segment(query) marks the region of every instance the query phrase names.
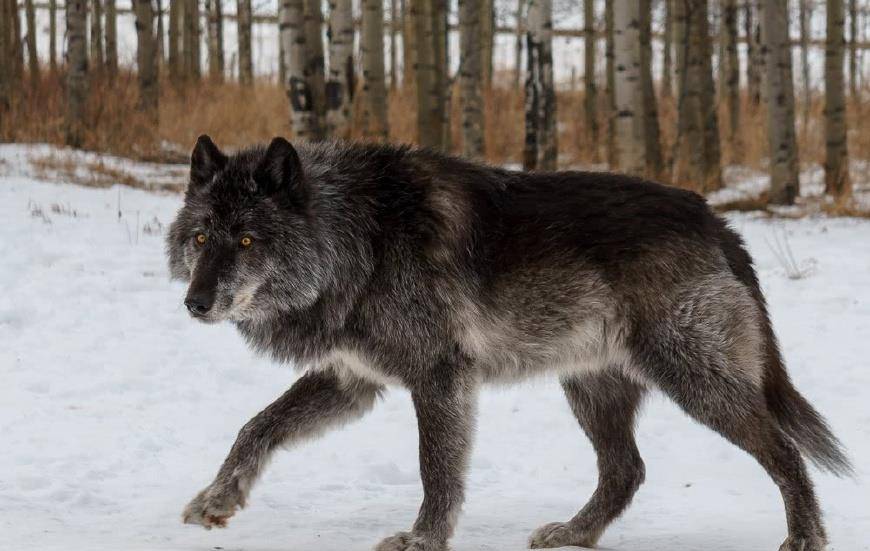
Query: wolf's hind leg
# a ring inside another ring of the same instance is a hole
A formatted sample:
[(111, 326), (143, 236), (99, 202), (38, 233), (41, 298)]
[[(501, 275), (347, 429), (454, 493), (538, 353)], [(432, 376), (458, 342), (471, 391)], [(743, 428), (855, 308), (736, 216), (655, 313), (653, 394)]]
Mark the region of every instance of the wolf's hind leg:
[(191, 524), (199, 524), (209, 529), (214, 526), (223, 527), (236, 510), (244, 506), (250, 490), (274, 450), (280, 446), (287, 447), (307, 438), (316, 436), (328, 429), (359, 417), (371, 409), (382, 387), (376, 384), (337, 373), (335, 369), (328, 368), (307, 373), (298, 379), (289, 390), (244, 425), (214, 481), (189, 503), (183, 513), (183, 522)]
[(780, 551), (822, 551), (825, 547), (826, 537), (814, 491), (803, 460), (793, 441), (786, 435), (768, 408), (763, 391), (763, 383), (750, 376), (751, 366), (761, 364), (757, 362), (742, 366), (735, 364), (741, 356), (722, 354), (716, 347), (704, 346), (699, 339), (682, 338), (677, 342), (659, 339), (645, 347), (642, 355), (649, 377), (687, 413), (754, 457), (768, 473), (780, 489), (785, 506), (789, 536), (781, 546)]
[(599, 474), (598, 486), (588, 503), (568, 522), (546, 524), (531, 535), (530, 544), (531, 548), (547, 548), (571, 545), (589, 547), (594, 546), (606, 527), (626, 509), (644, 478), (644, 465), (634, 440), (634, 425), (637, 409), (645, 392), (643, 388), (620, 374), (608, 372), (561, 379), (561, 383), (573, 411), (580, 425), (591, 441), (597, 453)]

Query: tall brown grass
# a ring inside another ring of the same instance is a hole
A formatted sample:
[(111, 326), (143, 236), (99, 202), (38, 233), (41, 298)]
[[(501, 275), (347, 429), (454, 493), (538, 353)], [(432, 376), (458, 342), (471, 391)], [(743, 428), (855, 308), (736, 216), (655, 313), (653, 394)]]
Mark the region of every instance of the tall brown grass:
[[(263, 78), (250, 87), (204, 80), (177, 87), (161, 82), (159, 122), (156, 126), (135, 109), (138, 97), (136, 73), (122, 71), (113, 78), (97, 73), (92, 80), (84, 141), (84, 148), (145, 160), (183, 160), (199, 133), (209, 133), (221, 147), (234, 148), (267, 140), (276, 135), (292, 136), (287, 99), (281, 85)], [(32, 86), (28, 78), (7, 109), (0, 112), (0, 141), (64, 143), (65, 88), (63, 74), (45, 71)], [(496, 164), (517, 163), (521, 158), (524, 138), (523, 90), (510, 85), (510, 75), (496, 75), (495, 81), (502, 84), (485, 91), (485, 118), (486, 160)], [(598, 139), (594, 141), (583, 117), (583, 90), (557, 92), (560, 163), (563, 167), (600, 165), (606, 158), (607, 111), (604, 91), (598, 93)], [(729, 143), (725, 105), (719, 105), (723, 162), (764, 170), (768, 150), (764, 106), (754, 106), (744, 97), (741, 107), (737, 143)], [(824, 163), (823, 95), (811, 97), (805, 125), (800, 97), (796, 112), (800, 159), (804, 166)], [(388, 113), (391, 141), (413, 143), (416, 131), (415, 90), (403, 88), (390, 92)], [(870, 161), (870, 123), (870, 104), (848, 101), (849, 151), (851, 158)], [(677, 118), (675, 98), (660, 98), (658, 106), (662, 149), (667, 165), (672, 155)], [(459, 152), (461, 143), (459, 93), (456, 87), (451, 95), (452, 151)], [(853, 174), (853, 179), (870, 180), (866, 167), (863, 174)], [(359, 117), (359, 104), (353, 111)]]

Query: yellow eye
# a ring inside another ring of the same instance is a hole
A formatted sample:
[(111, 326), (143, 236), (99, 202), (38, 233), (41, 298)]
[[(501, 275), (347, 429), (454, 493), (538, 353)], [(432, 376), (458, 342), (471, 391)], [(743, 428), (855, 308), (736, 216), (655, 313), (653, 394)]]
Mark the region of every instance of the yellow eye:
[(241, 238), (240, 243), (242, 247), (247, 247), (251, 246), (252, 242), (251, 238), (247, 236)]
[(195, 240), (198, 245), (203, 245), (207, 240), (207, 236), (204, 234), (200, 233), (195, 236)]

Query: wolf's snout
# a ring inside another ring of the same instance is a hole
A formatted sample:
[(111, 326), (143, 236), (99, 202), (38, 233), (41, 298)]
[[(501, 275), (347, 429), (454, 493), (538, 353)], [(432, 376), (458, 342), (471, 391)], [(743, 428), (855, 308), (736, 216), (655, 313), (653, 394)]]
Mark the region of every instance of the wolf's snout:
[(185, 299), (184, 304), (192, 315), (197, 316), (202, 316), (208, 313), (211, 309), (213, 305), (213, 300), (203, 295), (196, 295), (192, 296), (189, 296)]

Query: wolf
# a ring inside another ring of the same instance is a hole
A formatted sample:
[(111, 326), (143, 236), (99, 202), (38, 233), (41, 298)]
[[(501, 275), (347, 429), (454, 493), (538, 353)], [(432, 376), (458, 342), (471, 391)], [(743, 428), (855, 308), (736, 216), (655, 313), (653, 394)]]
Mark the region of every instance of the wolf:
[(790, 383), (751, 260), (739, 236), (695, 193), (623, 175), (586, 172), (520, 172), (486, 166), (424, 149), (402, 146), (330, 142), (293, 144), (282, 138), (226, 155), (205, 135), (194, 146), (184, 203), (167, 234), (167, 251), (171, 276), (189, 283), (184, 302), (192, 317), (204, 323), (232, 322), (253, 350), (304, 370), (290, 389), (243, 426), (216, 478), (184, 508), (183, 522), (221, 528), (242, 507), (271, 454), (365, 415), (389, 385), (408, 388), (418, 420), (420, 468), (424, 497), (414, 526), (379, 542), (376, 551), (445, 551), (459, 516), (474, 429), (477, 391), (487, 382), (518, 381), (549, 373), (557, 375), (576, 420), (597, 451), (598, 485), (589, 502), (569, 521), (548, 523), (531, 533), (530, 548), (593, 547), (609, 524), (627, 508), (646, 475), (633, 432), (638, 409), (646, 393), (658, 388), (692, 417), (756, 458), (782, 492), (789, 531), (780, 551), (821, 551), (827, 536), (804, 458), (837, 475), (851, 472), (848, 459), (824, 420)]

